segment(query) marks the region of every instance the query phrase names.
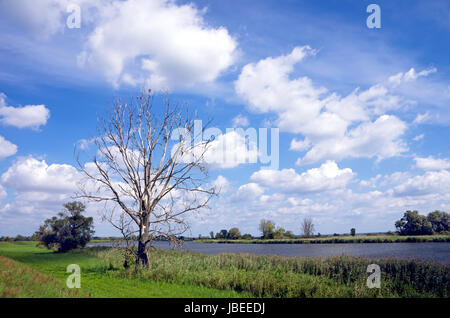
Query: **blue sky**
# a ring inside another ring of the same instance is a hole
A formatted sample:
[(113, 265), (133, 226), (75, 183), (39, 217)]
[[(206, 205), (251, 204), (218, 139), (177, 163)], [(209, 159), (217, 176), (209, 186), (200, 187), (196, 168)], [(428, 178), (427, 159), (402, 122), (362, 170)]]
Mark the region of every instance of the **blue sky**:
[[(172, 100), (187, 104), (205, 120), (212, 118), (214, 126), (224, 131), (230, 127), (279, 128), (279, 168), (268, 172), (260, 163), (243, 163), (225, 167), (216, 166), (211, 171), (211, 181), (221, 185), (222, 193), (211, 205), (212, 209), (190, 217), (192, 236), (237, 226), (243, 231), (256, 235), (260, 218), (267, 218), (297, 234), (303, 217), (312, 217), (320, 233), (348, 232), (352, 226), (362, 233), (394, 230), (394, 221), (410, 208), (424, 213), (437, 209), (448, 211), (450, 206), (450, 154), (449, 149), (450, 125), (450, 4), (446, 1), (375, 1), (381, 7), (381, 29), (369, 29), (366, 24), (368, 1), (216, 1), (66, 0), (14, 1), (0, 0), (0, 235), (32, 234), (43, 220), (55, 214), (76, 190), (77, 173), (73, 150), (96, 136), (97, 118), (104, 114), (114, 97), (129, 97), (137, 94), (142, 86), (168, 90)], [(81, 28), (68, 28), (66, 21), (70, 3), (81, 7)], [(97, 235), (114, 235), (109, 225), (100, 223), (97, 208), (90, 203), (88, 213), (96, 218)]]

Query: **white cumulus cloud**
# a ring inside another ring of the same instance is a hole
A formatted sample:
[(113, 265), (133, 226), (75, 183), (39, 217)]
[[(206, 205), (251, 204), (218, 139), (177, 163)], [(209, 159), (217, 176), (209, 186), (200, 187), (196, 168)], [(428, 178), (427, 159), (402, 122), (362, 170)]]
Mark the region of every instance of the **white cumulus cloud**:
[(251, 163), (256, 163), (258, 159), (258, 152), (256, 142), (255, 140), (247, 140), (246, 137), (236, 131), (232, 131), (225, 134), (221, 134), (215, 140), (210, 143), (207, 151), (205, 152), (204, 159), (206, 163), (215, 168), (234, 168), (242, 164)]
[(132, 85), (145, 84), (154, 89), (162, 89), (182, 86), (184, 87), (200, 83), (212, 82), (225, 70), (234, 63), (237, 44), (224, 27), (215, 28), (205, 23), (203, 19), (204, 12), (199, 10), (192, 4), (177, 5), (174, 1), (162, 0), (128, 0), (113, 3), (102, 8), (103, 15), (93, 31), (89, 36), (84, 49), (78, 57), (79, 64), (96, 68), (103, 72), (109, 81), (115, 85), (119, 85), (124, 82)]
[(261, 186), (256, 183), (249, 183), (243, 185), (239, 187), (233, 198), (236, 201), (246, 201), (255, 200), (261, 197), (261, 196), (264, 192), (264, 190)]
[(418, 157), (414, 158), (415, 162), (416, 162), (415, 167), (416, 167), (423, 170), (437, 170), (450, 169), (450, 160), (448, 159), (440, 159), (434, 158), (431, 156), (427, 156), (429, 157)]
[(16, 145), (10, 142), (4, 138), (5, 137), (0, 136), (0, 160), (13, 155), (17, 152), (18, 148)]
[(28, 157), (26, 158), (21, 158), (14, 163), (1, 177), (1, 181), (3, 185), (21, 192), (48, 192), (63, 193), (77, 190), (76, 183), (80, 177), (79, 173), (75, 167), (65, 164), (54, 164), (48, 165), (45, 160), (39, 160), (32, 157)]
[[(374, 157), (379, 160), (398, 155), (408, 149), (401, 138), (407, 127), (405, 123), (393, 115), (387, 115), (386, 112), (400, 109), (409, 103), (402, 98), (391, 94), (388, 87), (381, 84), (374, 85), (366, 90), (356, 89), (344, 98), (335, 93), (329, 93), (326, 88), (315, 85), (311, 79), (307, 77), (290, 78), (290, 74), (294, 71), (294, 66), (306, 57), (316, 53), (308, 46), (295, 48), (290, 54), (277, 57), (271, 57), (244, 66), (238, 79), (235, 83), (235, 89), (238, 95), (246, 101), (250, 110), (259, 113), (274, 113), (278, 116), (274, 123), (282, 131), (304, 135), (303, 141), (294, 138), (291, 143), (291, 150), (303, 151), (311, 148), (302, 160), (301, 158), (297, 163), (312, 163), (323, 160), (338, 160), (348, 157), (363, 157), (370, 158)], [(415, 73), (411, 73), (407, 78), (419, 77)]]
[(415, 176), (408, 179), (402, 183), (393, 188), (394, 195), (399, 196), (413, 196), (436, 195), (441, 195), (443, 194), (448, 195), (448, 189), (450, 189), (450, 172), (446, 170), (440, 171), (429, 171), (422, 175)]
[(302, 151), (306, 150), (311, 147), (311, 143), (309, 139), (307, 138), (306, 138), (303, 140), (298, 140), (294, 138), (295, 139), (292, 139), (290, 146), (290, 150), (298, 151)]
[(343, 188), (353, 179), (354, 175), (353, 171), (350, 168), (340, 169), (334, 161), (327, 161), (318, 168), (313, 168), (299, 174), (293, 169), (271, 170), (261, 170), (253, 173), (250, 179), (254, 182), (261, 185), (280, 190), (284, 192), (290, 192), (302, 194), (320, 192)]
[(42, 126), (46, 124), (50, 116), (50, 111), (43, 105), (28, 105), (20, 107), (7, 106), (5, 101), (6, 97), (4, 94), (0, 93), (0, 122), (3, 124), (20, 128), (28, 128), (37, 129)]
[(306, 154), (303, 158), (298, 160), (296, 164), (308, 164), (327, 159), (331, 159), (339, 160), (347, 157), (360, 158), (368, 158), (375, 157), (379, 160), (399, 155), (409, 149), (401, 138), (407, 128), (406, 124), (395, 116), (389, 115), (383, 115), (373, 122), (366, 122), (349, 131), (342, 137), (324, 139), (316, 143)]

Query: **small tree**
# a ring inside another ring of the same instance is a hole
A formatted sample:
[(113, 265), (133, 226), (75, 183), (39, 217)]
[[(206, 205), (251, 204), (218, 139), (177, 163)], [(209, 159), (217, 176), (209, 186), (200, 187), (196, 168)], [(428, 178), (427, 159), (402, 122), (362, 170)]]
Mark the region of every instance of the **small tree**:
[(355, 236), (356, 235), (356, 231), (355, 228), (352, 228), (350, 232), (351, 236)]
[(41, 243), (50, 249), (54, 249), (59, 252), (65, 252), (79, 247), (83, 247), (91, 240), (94, 233), (93, 226), (93, 217), (84, 217), (81, 213), (85, 211), (85, 206), (83, 203), (74, 201), (69, 203), (64, 204), (64, 210), (58, 214), (58, 217), (52, 217), (51, 219), (47, 219), (35, 234), (35, 237), (38, 238)]
[(228, 233), (228, 238), (233, 240), (238, 239), (242, 238), (241, 237), (241, 234), (238, 228), (234, 227), (230, 229)]
[(262, 238), (267, 239), (272, 239), (274, 236), (275, 223), (269, 220), (263, 219), (260, 221), (259, 230), (260, 230), (262, 234)]
[(214, 239), (214, 233), (212, 230), (210, 233), (210, 238), (213, 239)]
[(312, 219), (313, 218), (304, 218), (301, 225), (302, 233), (303, 236), (306, 237), (312, 237), (314, 232), (314, 225)]
[(248, 240), (252, 239), (252, 235), (247, 233), (242, 235), (242, 239), (244, 239)]

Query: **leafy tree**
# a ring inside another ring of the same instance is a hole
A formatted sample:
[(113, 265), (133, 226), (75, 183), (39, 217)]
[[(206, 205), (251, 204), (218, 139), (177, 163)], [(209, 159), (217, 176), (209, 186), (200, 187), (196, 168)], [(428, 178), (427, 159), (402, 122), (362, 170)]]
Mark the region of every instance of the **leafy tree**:
[(214, 233), (212, 230), (210, 233), (210, 238), (213, 239), (214, 239)]
[(277, 239), (281, 239), (285, 237), (285, 232), (284, 228), (280, 227), (279, 228), (278, 227), (274, 233), (274, 238)]
[(226, 239), (228, 236), (228, 231), (226, 229), (222, 229), (221, 231), (216, 234), (216, 238), (221, 239)]
[(262, 234), (262, 238), (267, 239), (273, 239), (274, 237), (274, 235), (275, 223), (269, 220), (263, 219), (260, 221), (259, 230), (260, 230)]
[(252, 239), (252, 235), (247, 233), (242, 235), (242, 239), (249, 239), (247, 240)]
[(228, 233), (228, 238), (233, 240), (235, 239), (239, 239), (241, 238), (241, 234), (238, 228), (234, 227), (230, 229)]
[(351, 236), (355, 236), (356, 235), (356, 231), (355, 228), (352, 228), (350, 232)]
[(449, 214), (447, 212), (439, 211), (433, 211), (435, 212), (430, 212), (427, 217), (427, 220), (431, 223), (432, 227), (432, 231), (436, 233), (439, 233), (450, 230), (449, 226), (450, 218)]
[(432, 222), (428, 221), (426, 217), (422, 215), (419, 215), (418, 211), (414, 210), (414, 211), (409, 210), (405, 212), (403, 217), (399, 220), (395, 222), (395, 226), (397, 229), (400, 235), (428, 235), (433, 233)]
[(59, 252), (65, 252), (80, 247), (84, 247), (92, 238), (94, 232), (93, 227), (93, 221), (92, 217), (84, 217), (81, 213), (85, 211), (85, 206), (83, 203), (74, 201), (64, 204), (64, 210), (56, 216), (46, 220), (44, 223), (35, 234), (35, 235), (43, 245), (50, 249), (55, 249)]

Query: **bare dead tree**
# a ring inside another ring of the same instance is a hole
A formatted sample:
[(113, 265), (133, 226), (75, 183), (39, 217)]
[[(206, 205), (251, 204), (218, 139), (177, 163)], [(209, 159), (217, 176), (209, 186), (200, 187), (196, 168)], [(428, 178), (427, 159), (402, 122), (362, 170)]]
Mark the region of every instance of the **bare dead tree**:
[(302, 235), (305, 237), (312, 237), (314, 233), (314, 226), (312, 218), (304, 218), (301, 224)]
[[(79, 167), (87, 179), (82, 183), (78, 196), (96, 202), (105, 202), (106, 207), (103, 218), (121, 232), (125, 241), (127, 253), (132, 253), (138, 265), (149, 266), (148, 248), (155, 239), (164, 238), (175, 244), (180, 242), (176, 239), (188, 229), (185, 214), (207, 208), (212, 196), (216, 194), (214, 187), (207, 185), (207, 167), (204, 162), (204, 155), (208, 148), (209, 141), (204, 141), (192, 143), (200, 132), (194, 132), (194, 120), (187, 111), (177, 106), (172, 106), (167, 95), (164, 102), (164, 110), (160, 116), (152, 106), (154, 97), (149, 90), (127, 104), (118, 99), (113, 102), (113, 110), (110, 116), (100, 121), (98, 136), (94, 141), (97, 154), (89, 161), (81, 162), (79, 151), (77, 156)], [(133, 239), (137, 239), (137, 249), (135, 248)]]

